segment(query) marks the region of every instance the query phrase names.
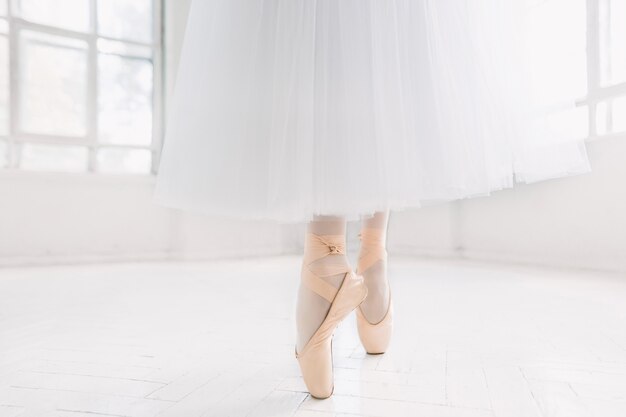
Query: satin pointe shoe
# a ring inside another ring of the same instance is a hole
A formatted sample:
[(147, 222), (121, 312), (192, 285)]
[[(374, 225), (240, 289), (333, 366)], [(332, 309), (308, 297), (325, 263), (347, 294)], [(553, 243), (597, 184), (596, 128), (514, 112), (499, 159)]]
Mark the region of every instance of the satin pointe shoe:
[[(317, 264), (313, 271), (310, 267), (312, 263), (332, 254), (344, 254), (343, 236), (321, 236), (307, 232), (306, 241), (307, 248), (302, 265), (302, 284), (331, 303), (330, 309), (320, 326), (300, 352), (296, 351), (296, 357), (299, 363), (303, 378), (311, 396), (320, 399), (328, 398), (332, 395), (334, 388), (334, 383), (332, 353), (332, 339), (334, 331), (340, 322), (364, 301), (367, 295), (367, 289), (361, 276), (357, 276), (348, 265), (327, 265)], [(337, 288), (330, 284), (322, 278), (341, 274), (346, 273), (341, 286)]]
[[(387, 350), (392, 336), (393, 320), (393, 307), (391, 297), (391, 293), (389, 292), (388, 308), (384, 317), (378, 323), (370, 323), (365, 316), (360, 306), (358, 307), (356, 312), (358, 333), (362, 344), (368, 354), (382, 354)], [(382, 260), (384, 264), (384, 269), (386, 274), (387, 253), (383, 239), (384, 232), (376, 229), (364, 229), (360, 235), (362, 243), (361, 254), (358, 260), (357, 269), (357, 273), (361, 274), (377, 262)]]

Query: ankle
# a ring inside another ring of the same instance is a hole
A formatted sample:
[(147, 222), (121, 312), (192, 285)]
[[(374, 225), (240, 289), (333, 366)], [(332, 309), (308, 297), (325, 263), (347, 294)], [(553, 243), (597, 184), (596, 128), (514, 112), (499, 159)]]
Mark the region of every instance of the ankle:
[(370, 228), (363, 228), (359, 236), (361, 240), (361, 245), (358, 260), (358, 270), (361, 274), (373, 266), (378, 263), (383, 263), (383, 268), (387, 258), (386, 243), (386, 229)]
[(309, 264), (306, 260), (306, 255), (303, 261), (302, 266), (322, 279), (337, 288), (340, 287), (347, 272), (351, 269), (348, 257), (342, 253), (338, 253), (334, 254), (330, 254)]
[(384, 249), (386, 246), (387, 233), (386, 229), (372, 228), (367, 228), (363, 227), (360, 232), (359, 237), (361, 241), (361, 246), (364, 247), (370, 246), (375, 247), (380, 247)]

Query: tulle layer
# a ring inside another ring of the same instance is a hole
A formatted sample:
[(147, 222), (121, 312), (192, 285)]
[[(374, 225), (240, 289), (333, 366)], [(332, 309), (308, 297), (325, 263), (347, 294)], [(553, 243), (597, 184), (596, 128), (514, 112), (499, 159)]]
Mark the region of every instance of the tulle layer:
[(583, 143), (549, 131), (529, 95), (529, 75), (525, 68), (524, 20), (522, 6), (496, 0), (195, 0), (192, 5), (172, 104), (154, 200), (163, 205), (234, 217), (275, 219), (284, 222), (308, 221), (316, 214), (344, 215), (350, 219), (382, 209), (398, 209), (486, 194), (512, 186), (516, 182), (531, 182), (588, 171), (589, 167)]

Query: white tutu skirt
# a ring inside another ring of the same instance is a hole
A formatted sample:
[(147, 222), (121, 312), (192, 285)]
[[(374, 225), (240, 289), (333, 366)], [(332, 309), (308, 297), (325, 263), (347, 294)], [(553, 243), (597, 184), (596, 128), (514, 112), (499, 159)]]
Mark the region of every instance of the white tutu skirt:
[(394, 210), (485, 194), (511, 186), (516, 182), (530, 182), (589, 171), (583, 143), (549, 131), (530, 96), (532, 78), (525, 68), (524, 24), (515, 4), (495, 0), (193, 0), (174, 95), (169, 107), (167, 130), (155, 195), (157, 204), (206, 213), (252, 219), (273, 219), (283, 222), (305, 222), (318, 214), (346, 216), (350, 220), (381, 210)]

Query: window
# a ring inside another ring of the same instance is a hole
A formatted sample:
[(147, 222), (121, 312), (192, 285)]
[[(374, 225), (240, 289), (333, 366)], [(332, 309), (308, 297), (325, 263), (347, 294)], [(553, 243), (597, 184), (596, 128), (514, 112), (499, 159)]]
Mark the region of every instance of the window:
[[(540, 104), (556, 107), (554, 121), (557, 130), (582, 137), (593, 139), (606, 136), (626, 134), (626, 24), (626, 0), (529, 0), (532, 10), (531, 21), (534, 37), (531, 43), (533, 65), (539, 66), (538, 74), (546, 74), (550, 82), (535, 79), (537, 90), (535, 97)], [(558, 101), (577, 102), (577, 107), (563, 112), (558, 111)]]
[(626, 133), (626, 23), (626, 0), (597, 0), (590, 2), (590, 42), (589, 79), (590, 86), (588, 98), (584, 101), (592, 108), (590, 124), (592, 128), (591, 137), (620, 134)]
[(0, 167), (42, 171), (149, 174), (154, 172), (160, 147), (162, 91), (161, 0), (0, 0)]
[(587, 49), (587, 23), (588, 9), (587, 0), (527, 0), (529, 7), (529, 28), (530, 34), (528, 46), (531, 70), (534, 104), (546, 110), (548, 126), (554, 134), (562, 134), (566, 137), (585, 138), (589, 136), (589, 107), (585, 105), (573, 106), (577, 101), (587, 96), (588, 90)]

